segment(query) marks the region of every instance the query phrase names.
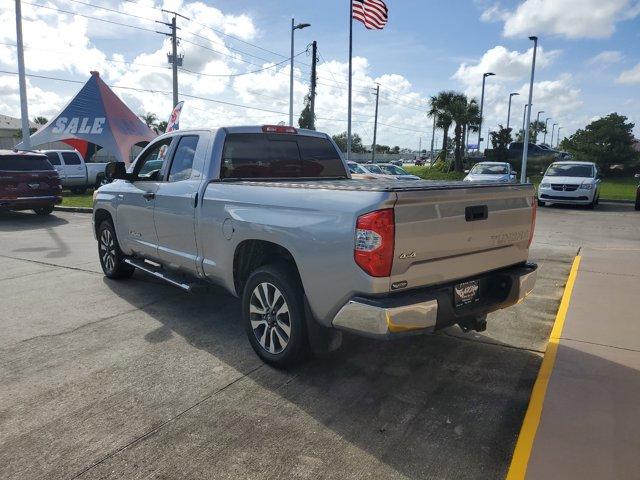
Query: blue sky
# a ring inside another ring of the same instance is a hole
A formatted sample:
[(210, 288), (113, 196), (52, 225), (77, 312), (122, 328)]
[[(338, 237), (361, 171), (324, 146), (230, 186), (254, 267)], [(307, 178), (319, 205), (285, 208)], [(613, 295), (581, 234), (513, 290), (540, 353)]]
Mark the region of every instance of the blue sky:
[[(490, 130), (506, 122), (508, 92), (521, 92), (514, 102), (512, 125), (520, 125), (527, 92), (531, 57), (529, 35), (538, 34), (540, 45), (533, 113), (543, 109), (542, 118), (550, 117), (563, 126), (563, 137), (597, 117), (616, 110), (640, 124), (640, 3), (636, 0), (610, 0), (434, 1), (387, 0), (391, 19), (384, 31), (367, 31), (360, 23), (354, 23), (355, 82), (354, 129), (367, 143), (371, 141), (374, 98), (370, 91), (376, 81), (382, 85), (379, 142), (415, 148), (421, 136), (424, 144), (430, 140), (431, 122), (424, 113), (429, 96), (448, 88), (479, 97), (483, 70), (494, 70), (498, 76), (488, 79), (485, 124)], [(141, 0), (137, 3), (121, 0), (41, 0), (34, 3), (148, 29), (158, 28), (153, 22), (131, 16), (167, 20), (158, 7), (179, 10), (200, 24), (181, 21), (186, 69), (207, 75), (180, 74), (181, 93), (201, 98), (186, 98), (182, 125), (188, 127), (286, 121), (288, 108), (288, 65), (272, 66), (288, 56), (290, 18), (313, 24), (310, 28), (296, 32), (296, 53), (316, 39), (323, 59), (319, 68), (318, 127), (333, 134), (346, 129), (346, 74), (348, 27), (348, 0), (302, 1), (223, 0), (200, 2), (173, 0)], [(27, 70), (34, 74), (74, 80), (86, 80), (90, 69), (98, 69), (109, 85), (169, 91), (171, 74), (166, 68), (166, 40), (162, 35), (23, 4)], [(67, 102), (80, 85), (53, 80), (29, 78), (30, 115), (52, 115)], [(163, 118), (170, 112), (170, 95), (115, 89), (135, 112), (153, 111)], [(14, 75), (0, 74), (0, 113), (17, 116), (17, 83)], [(7, 44), (15, 43), (15, 30), (5, 29), (0, 40), (0, 69), (16, 71), (15, 48)], [(295, 111), (298, 115), (308, 86), (308, 55), (297, 56)], [(14, 21), (13, 1), (4, 0), (0, 17), (6, 26)], [(232, 77), (210, 76), (242, 73), (267, 67), (262, 73)], [(88, 3), (123, 12), (115, 13), (84, 5)], [(244, 107), (221, 104), (215, 101), (235, 103)], [(245, 40), (246, 44), (220, 32)]]

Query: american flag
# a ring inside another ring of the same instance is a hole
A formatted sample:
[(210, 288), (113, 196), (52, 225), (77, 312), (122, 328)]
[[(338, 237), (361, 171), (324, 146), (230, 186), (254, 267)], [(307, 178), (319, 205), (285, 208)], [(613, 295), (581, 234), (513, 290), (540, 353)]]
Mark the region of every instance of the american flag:
[(380, 30), (384, 28), (388, 19), (388, 10), (386, 4), (381, 0), (352, 0), (353, 18), (362, 22), (367, 29), (376, 29)]

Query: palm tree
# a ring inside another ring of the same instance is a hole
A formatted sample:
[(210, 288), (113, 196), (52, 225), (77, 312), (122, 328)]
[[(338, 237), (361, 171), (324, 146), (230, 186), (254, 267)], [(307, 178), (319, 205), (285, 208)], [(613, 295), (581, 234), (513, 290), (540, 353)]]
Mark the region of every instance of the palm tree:
[(453, 121), (453, 118), (451, 110), (457, 94), (453, 91), (443, 91), (430, 98), (431, 108), (428, 113), (428, 116), (436, 119), (436, 127), (443, 129), (443, 144), (442, 149), (445, 153), (444, 155), (446, 160), (448, 133)]
[(143, 114), (139, 115), (140, 118), (149, 128), (153, 129), (157, 128), (158, 124), (158, 118), (156, 114), (149, 112), (145, 113), (147, 114)]
[(454, 137), (455, 149), (455, 171), (462, 172), (464, 168), (463, 162), (465, 149), (465, 140), (467, 129), (475, 127), (476, 131), (479, 123), (479, 109), (476, 99), (469, 100), (464, 94), (460, 93), (455, 95), (453, 102), (451, 104), (451, 112), (452, 118), (455, 123)]
[(48, 119), (42, 116), (36, 116), (33, 120), (34, 123), (38, 125), (45, 125), (48, 123)]

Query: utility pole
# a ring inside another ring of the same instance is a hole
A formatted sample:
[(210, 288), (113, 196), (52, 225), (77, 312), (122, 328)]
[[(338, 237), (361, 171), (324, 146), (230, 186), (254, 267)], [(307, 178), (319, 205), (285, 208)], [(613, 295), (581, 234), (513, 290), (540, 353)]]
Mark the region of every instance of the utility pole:
[[(534, 42), (533, 55), (531, 73), (529, 93), (529, 107), (527, 117), (527, 127), (529, 126), (531, 118), (531, 109), (533, 97), (533, 92), (536, 60), (538, 41), (538, 36), (532, 36), (528, 38)], [(526, 183), (526, 172), (528, 156), (528, 146), (530, 134), (528, 127), (524, 133), (524, 138), (522, 162), (521, 177), (521, 183)]]
[(552, 131), (550, 143), (550, 146), (553, 147), (553, 142), (555, 130), (555, 127), (559, 124), (555, 123), (554, 123), (552, 127)]
[(311, 78), (311, 84), (310, 105), (310, 109), (312, 129), (315, 130), (315, 107), (316, 85), (317, 80), (316, 76), (317, 56), (317, 42), (314, 40), (312, 43), (312, 55)]
[(379, 98), (380, 86), (381, 85), (377, 84), (376, 89), (375, 117), (374, 122), (373, 140), (372, 151), (372, 163), (375, 163), (375, 156), (376, 142), (377, 132), (378, 114)]
[(167, 13), (172, 15), (172, 19), (170, 23), (158, 21), (156, 22), (166, 25), (171, 29), (171, 33), (161, 32), (156, 32), (171, 37), (172, 52), (167, 54), (168, 63), (172, 64), (173, 96), (173, 105), (174, 107), (179, 103), (178, 92), (178, 67), (181, 67), (183, 63), (183, 56), (178, 55), (177, 49), (179, 41), (177, 34), (178, 27), (177, 26), (177, 18), (178, 16), (186, 20), (190, 20), (189, 18), (172, 11), (162, 9), (162, 12)]
[(558, 133), (556, 143), (556, 148), (560, 147), (559, 146), (560, 140), (560, 131), (561, 131), (563, 127), (561, 126), (559, 126), (558, 129)]
[(16, 32), (19, 81), (19, 85), (21, 112), (22, 139), (23, 149), (27, 150), (31, 148), (27, 98), (26, 93), (26, 81), (22, 30), (21, 11), (21, 0), (15, 0), (16, 22)]

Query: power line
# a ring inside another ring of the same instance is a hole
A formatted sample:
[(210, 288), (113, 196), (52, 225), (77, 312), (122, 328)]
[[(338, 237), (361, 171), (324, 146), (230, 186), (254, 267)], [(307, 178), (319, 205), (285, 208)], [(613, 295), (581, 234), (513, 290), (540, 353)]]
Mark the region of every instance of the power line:
[(89, 19), (102, 22), (116, 25), (135, 29), (139, 30), (153, 33), (157, 33), (156, 30), (146, 28), (129, 24), (123, 23), (83, 14), (67, 10), (61, 9), (39, 4), (23, 1), (22, 3), (30, 5), (35, 7), (47, 9), (71, 15), (78, 16)]

